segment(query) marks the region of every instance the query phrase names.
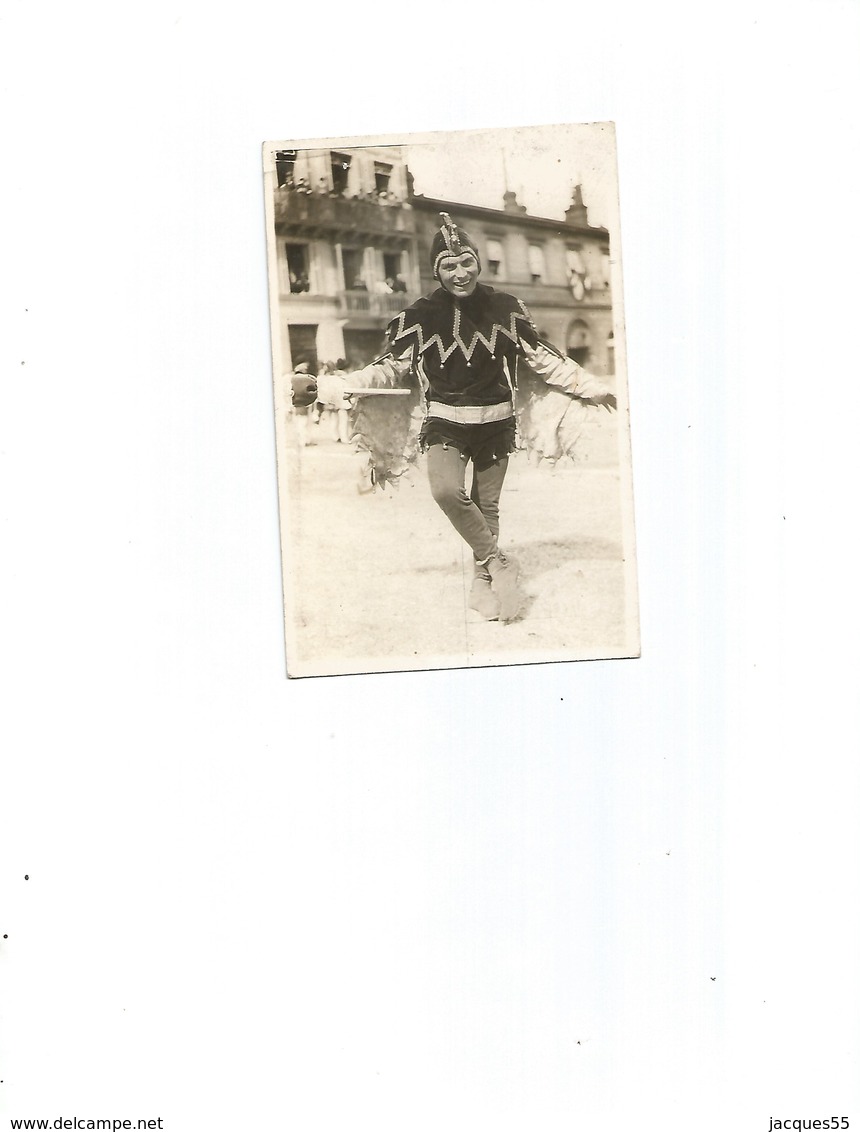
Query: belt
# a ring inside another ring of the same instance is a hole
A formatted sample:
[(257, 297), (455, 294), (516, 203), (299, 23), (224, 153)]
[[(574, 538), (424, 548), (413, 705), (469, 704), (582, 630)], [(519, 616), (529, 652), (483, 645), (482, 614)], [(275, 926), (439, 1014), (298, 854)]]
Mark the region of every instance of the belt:
[(433, 417), (454, 423), (470, 425), (488, 423), (500, 421), (513, 417), (513, 406), (510, 401), (502, 403), (482, 406), (466, 405), (453, 406), (434, 401), (430, 401), (428, 405), (428, 417)]

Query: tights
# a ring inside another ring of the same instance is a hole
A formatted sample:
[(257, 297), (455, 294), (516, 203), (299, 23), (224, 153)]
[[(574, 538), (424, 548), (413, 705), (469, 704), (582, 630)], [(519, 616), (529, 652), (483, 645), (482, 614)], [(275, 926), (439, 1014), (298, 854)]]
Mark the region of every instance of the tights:
[(471, 548), (476, 562), (482, 563), (496, 552), (499, 530), (499, 501), (509, 459), (505, 457), (480, 470), (473, 467), (472, 489), (468, 494), (465, 487), (466, 467), (468, 461), (455, 446), (436, 443), (427, 449), (427, 463), (430, 488), (434, 499), (458, 532)]

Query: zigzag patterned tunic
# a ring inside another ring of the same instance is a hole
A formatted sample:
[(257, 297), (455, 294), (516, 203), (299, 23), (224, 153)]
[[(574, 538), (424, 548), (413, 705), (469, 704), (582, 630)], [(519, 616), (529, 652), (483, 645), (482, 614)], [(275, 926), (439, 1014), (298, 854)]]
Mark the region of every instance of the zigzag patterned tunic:
[(460, 300), (442, 287), (403, 311), (387, 327), (388, 352), (348, 380), (353, 389), (410, 387), (410, 398), (360, 398), (353, 429), (361, 447), (369, 452), (377, 482), (396, 481), (420, 450), (438, 442), (452, 444), (481, 467), (505, 456), (520, 443), (541, 457), (571, 455), (588, 407), (614, 400), (605, 385), (540, 338), (527, 308), (519, 299), (479, 283), (472, 296)]

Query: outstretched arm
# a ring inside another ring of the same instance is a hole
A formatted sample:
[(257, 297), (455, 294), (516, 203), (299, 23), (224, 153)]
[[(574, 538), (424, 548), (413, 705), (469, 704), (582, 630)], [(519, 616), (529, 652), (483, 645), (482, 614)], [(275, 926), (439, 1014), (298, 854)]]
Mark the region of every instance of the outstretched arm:
[(347, 386), (349, 390), (392, 388), (401, 385), (409, 373), (411, 365), (411, 350), (407, 350), (399, 356), (389, 352), (363, 368), (347, 376)]
[(345, 395), (351, 410), (352, 438), (359, 450), (368, 455), (363, 475), (371, 487), (391, 485), (396, 486), (400, 477), (416, 459), (418, 452), (418, 438), (423, 417), (418, 385), (408, 380), (411, 367), (411, 349), (399, 355), (387, 353), (359, 371), (347, 375)]
[(572, 396), (599, 404), (611, 409), (617, 408), (615, 395), (601, 379), (587, 372), (572, 359), (564, 357), (539, 340), (534, 348), (521, 339), (520, 343), (525, 359), (534, 372), (547, 383), (560, 389)]

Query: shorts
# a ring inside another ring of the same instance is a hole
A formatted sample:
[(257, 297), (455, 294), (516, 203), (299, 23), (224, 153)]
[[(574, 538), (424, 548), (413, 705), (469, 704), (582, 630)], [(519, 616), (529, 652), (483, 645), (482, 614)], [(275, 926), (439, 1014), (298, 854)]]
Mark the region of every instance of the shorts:
[(516, 425), (513, 416), (498, 422), (468, 425), (451, 422), (429, 416), (422, 427), (419, 442), (422, 453), (435, 444), (446, 444), (457, 448), (466, 459), (471, 458), (476, 469), (481, 471), (509, 455), (516, 447)]

